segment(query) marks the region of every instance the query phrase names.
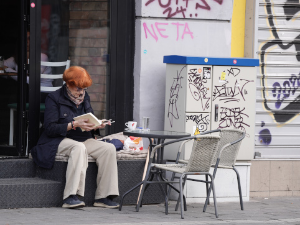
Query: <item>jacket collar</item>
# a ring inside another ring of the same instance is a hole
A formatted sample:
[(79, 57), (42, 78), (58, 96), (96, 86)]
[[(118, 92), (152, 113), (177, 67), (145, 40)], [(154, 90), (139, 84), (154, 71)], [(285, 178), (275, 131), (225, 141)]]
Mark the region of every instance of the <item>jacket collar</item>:
[[(61, 92), (59, 98), (59, 103), (62, 104), (67, 105), (71, 107), (75, 107), (75, 104), (69, 99), (66, 88), (66, 84), (64, 84), (61, 89)], [(87, 95), (87, 91), (85, 94), (84, 101), (80, 104), (83, 104), (84, 107), (86, 104), (86, 102), (90, 101), (88, 100), (90, 99), (88, 93)]]

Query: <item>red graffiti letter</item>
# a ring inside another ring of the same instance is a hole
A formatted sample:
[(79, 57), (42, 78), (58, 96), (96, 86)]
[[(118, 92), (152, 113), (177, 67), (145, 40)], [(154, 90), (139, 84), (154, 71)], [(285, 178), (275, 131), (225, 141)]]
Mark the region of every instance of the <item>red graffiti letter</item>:
[(179, 24), (179, 22), (175, 23), (172, 23), (172, 25), (176, 25), (177, 27), (177, 37), (176, 41), (178, 41), (179, 35), (179, 26), (183, 26), (185, 24)]
[(198, 3), (196, 3), (196, 8), (195, 9), (201, 8), (206, 10), (210, 10), (211, 9), (207, 2), (205, 1), (207, 0), (201, 0), (204, 4), (206, 6), (201, 5)]
[(171, 4), (171, 0), (166, 0), (169, 1), (165, 4), (162, 3), (161, 0), (159, 0), (159, 3), (160, 7), (165, 8), (169, 7)]
[(190, 34), (192, 39), (193, 39), (193, 32), (191, 32), (189, 28), (188, 23), (185, 23), (185, 25), (184, 30), (182, 35), (182, 39), (184, 39), (184, 35), (186, 34)]
[(156, 41), (157, 43), (158, 38), (156, 34), (152, 24), (151, 25), (153, 33), (153, 35), (151, 32), (148, 28), (146, 23), (144, 22), (143, 24), (146, 38), (147, 40), (147, 30), (149, 33)]
[(168, 23), (160, 23), (156, 22), (155, 25), (157, 30), (161, 37), (165, 38), (169, 37), (167, 35), (163, 35), (161, 32), (161, 31), (165, 31), (166, 29), (159, 28), (158, 26), (161, 25), (168, 25)]
[(150, 0), (144, 5), (146, 6), (155, 1), (156, 0)]
[(188, 8), (188, 6), (189, 0), (184, 0), (182, 1), (186, 1), (186, 8)]
[(223, 1), (224, 0), (213, 0), (216, 2), (220, 4), (221, 5), (222, 5)]

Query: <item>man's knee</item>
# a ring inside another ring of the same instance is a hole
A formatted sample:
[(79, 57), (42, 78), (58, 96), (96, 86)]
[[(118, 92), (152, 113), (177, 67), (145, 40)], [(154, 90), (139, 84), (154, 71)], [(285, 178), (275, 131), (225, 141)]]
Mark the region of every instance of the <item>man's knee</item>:
[(75, 144), (72, 149), (72, 152), (78, 154), (85, 154), (86, 152), (86, 148), (84, 144), (80, 142), (79, 142)]
[(115, 155), (116, 153), (116, 149), (114, 145), (110, 143), (107, 143), (107, 149), (106, 150), (108, 154), (110, 154)]

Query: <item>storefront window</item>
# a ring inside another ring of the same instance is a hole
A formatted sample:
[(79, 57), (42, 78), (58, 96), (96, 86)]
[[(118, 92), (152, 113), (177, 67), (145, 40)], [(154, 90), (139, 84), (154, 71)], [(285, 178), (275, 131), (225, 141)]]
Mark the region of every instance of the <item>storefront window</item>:
[[(108, 25), (109, 9), (108, 1), (80, 1), (72, 0), (68, 1), (64, 0), (42, 0), (41, 37), (41, 61), (60, 62), (70, 61), (70, 66), (80, 66), (85, 68), (92, 76), (93, 84), (88, 90), (91, 99), (91, 103), (95, 113), (98, 118), (105, 118), (106, 114), (106, 82), (108, 67), (108, 51), (109, 29)], [(61, 79), (41, 79), (41, 86), (59, 87), (63, 84)], [(47, 74), (62, 74), (66, 66), (60, 67), (41, 67), (42, 73)], [(43, 92), (43, 88), (41, 88), (42, 103), (48, 91)]]
[(0, 82), (1, 86), (0, 91), (0, 131), (0, 157), (4, 155), (16, 155), (18, 151), (15, 151), (16, 141), (16, 130), (18, 129), (17, 116), (17, 108), (20, 95), (18, 92), (18, 63), (20, 58), (19, 53), (19, 31), (20, 27), (19, 22), (19, 5), (17, 0), (13, 0), (9, 1), (0, 1), (0, 7), (2, 10), (0, 14), (0, 25), (1, 29), (0, 42)]

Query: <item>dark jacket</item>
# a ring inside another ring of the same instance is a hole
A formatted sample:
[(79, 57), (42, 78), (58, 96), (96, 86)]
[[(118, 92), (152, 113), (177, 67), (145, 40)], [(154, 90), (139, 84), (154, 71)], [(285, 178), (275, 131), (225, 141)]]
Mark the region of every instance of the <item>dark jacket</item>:
[[(46, 99), (45, 103), (44, 122), (44, 131), (40, 137), (38, 142), (36, 146), (30, 150), (35, 163), (39, 166), (45, 168), (50, 169), (53, 165), (55, 160), (55, 156), (59, 145), (62, 140), (66, 137), (68, 132), (67, 129), (68, 123), (72, 121), (74, 117), (74, 113), (76, 112), (76, 106), (68, 97), (65, 85), (61, 86), (63, 87), (54, 92), (50, 93)], [(86, 113), (94, 113), (90, 103), (90, 98), (86, 91), (83, 103), (82, 103)]]

